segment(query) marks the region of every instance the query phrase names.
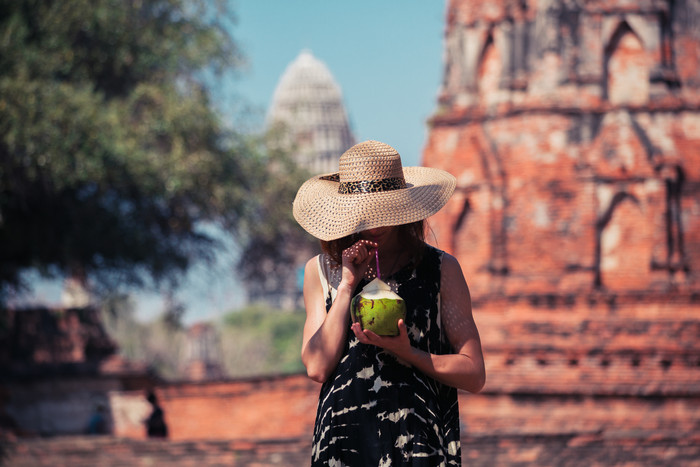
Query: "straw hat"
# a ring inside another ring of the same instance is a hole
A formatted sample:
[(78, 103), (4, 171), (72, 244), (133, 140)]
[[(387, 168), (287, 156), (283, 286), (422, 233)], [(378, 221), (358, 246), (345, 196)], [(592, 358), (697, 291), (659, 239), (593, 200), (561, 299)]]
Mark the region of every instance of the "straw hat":
[(441, 209), (453, 193), (456, 185), (455, 177), (440, 169), (421, 167), (402, 167), (400, 156), (392, 146), (376, 141), (365, 141), (350, 148), (339, 159), (339, 173), (316, 176), (306, 181), (300, 188), (293, 203), (293, 216), (305, 230), (318, 239), (328, 241), (373, 228), (411, 223), (427, 218)]

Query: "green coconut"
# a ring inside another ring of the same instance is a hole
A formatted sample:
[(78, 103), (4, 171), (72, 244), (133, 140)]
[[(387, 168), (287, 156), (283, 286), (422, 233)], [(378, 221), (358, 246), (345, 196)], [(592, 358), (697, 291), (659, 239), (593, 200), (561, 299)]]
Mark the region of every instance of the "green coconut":
[(406, 305), (402, 298), (391, 290), (390, 286), (377, 277), (368, 284), (351, 300), (351, 315), (353, 322), (359, 322), (363, 330), (370, 330), (381, 336), (395, 336), (399, 334), (398, 319), (405, 319), (406, 313)]

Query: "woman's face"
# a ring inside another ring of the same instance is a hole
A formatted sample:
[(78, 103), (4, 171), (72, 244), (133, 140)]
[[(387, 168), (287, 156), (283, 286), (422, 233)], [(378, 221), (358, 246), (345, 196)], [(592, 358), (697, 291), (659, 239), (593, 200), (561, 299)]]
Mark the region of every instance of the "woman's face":
[(369, 240), (373, 242), (377, 243), (380, 248), (385, 245), (395, 240), (397, 229), (395, 226), (389, 226), (385, 227), (380, 227), (363, 231), (360, 234), (360, 238), (364, 240)]

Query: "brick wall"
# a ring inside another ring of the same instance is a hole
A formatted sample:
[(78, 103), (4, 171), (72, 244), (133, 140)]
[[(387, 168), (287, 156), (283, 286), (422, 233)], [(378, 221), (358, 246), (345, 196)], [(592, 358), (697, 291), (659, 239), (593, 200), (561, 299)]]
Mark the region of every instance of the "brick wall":
[(166, 416), (171, 439), (267, 439), (307, 437), (312, 431), (318, 394), (321, 386), (302, 375), (285, 376), (221, 382), (199, 383), (176, 383), (163, 386), (156, 390)]
[(266, 466), (270, 465), (293, 466), (308, 465), (310, 457), (310, 443), (298, 440), (278, 439), (273, 442), (236, 440), (178, 441), (120, 439), (104, 437), (65, 437), (49, 439), (21, 439), (9, 444), (5, 464), (8, 467), (142, 467), (163, 466), (186, 467), (231, 466)]
[[(308, 438), (312, 431), (320, 386), (303, 375), (274, 376), (237, 380), (202, 382), (176, 382), (159, 385), (154, 391), (164, 412), (170, 440), (239, 439), (251, 439)], [(144, 422), (152, 410), (143, 390), (133, 391), (111, 391), (109, 398), (115, 436), (142, 440), (146, 436)]]
[(700, 346), (697, 341), (700, 336), (700, 294), (677, 294), (641, 295), (620, 294), (558, 295), (535, 295), (475, 300), (474, 315), (480, 330), (487, 365), (487, 383), (484, 391), (502, 393), (515, 393), (654, 396), (700, 397)]
[[(573, 465), (700, 465), (700, 439), (696, 430), (688, 430), (688, 423), (679, 423), (673, 413), (681, 414), (698, 402), (665, 404), (663, 409), (652, 401), (639, 400), (638, 403), (612, 398), (601, 401), (590, 398), (534, 398), (491, 395), (468, 396), (463, 394), (461, 400), (463, 423), (462, 445), (464, 465), (536, 465), (540, 466)], [(306, 465), (310, 456), (310, 439), (307, 435), (301, 438), (165, 440), (140, 440), (107, 436), (91, 437), (24, 438), (5, 445), (5, 465), (14, 467), (71, 466), (146, 466), (157, 465), (190, 466), (231, 465), (237, 466), (286, 465)], [(616, 419), (617, 429), (600, 429), (602, 420)], [(660, 421), (659, 412), (665, 420), (660, 429), (648, 420)], [(655, 414), (648, 408), (655, 405)]]
[[(127, 440), (104, 437), (65, 437), (67, 438), (22, 440), (12, 445), (4, 464), (11, 467), (147, 467), (164, 465), (182, 467), (233, 466), (300, 466), (309, 464), (310, 444), (299, 440), (277, 440), (270, 442), (230, 441), (178, 441)], [(693, 434), (679, 438), (661, 434), (651, 437), (644, 437), (637, 434), (619, 434), (578, 436), (568, 433), (532, 435), (468, 436), (462, 438), (463, 465), (488, 467), (505, 465), (520, 466), (616, 466), (643, 465), (692, 467), (700, 465), (700, 440)]]

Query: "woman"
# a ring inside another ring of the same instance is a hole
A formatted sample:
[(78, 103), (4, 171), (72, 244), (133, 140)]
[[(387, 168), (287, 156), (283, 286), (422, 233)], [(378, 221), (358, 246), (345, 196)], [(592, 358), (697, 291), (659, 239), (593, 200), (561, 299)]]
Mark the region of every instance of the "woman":
[[(478, 332), (472, 316), (469, 292), (459, 264), (454, 257), (426, 244), (424, 240), (425, 219), (438, 211), (448, 200), (455, 188), (455, 177), (441, 170), (421, 167), (402, 167), (399, 154), (391, 146), (375, 141), (366, 141), (352, 147), (340, 157), (338, 174), (314, 177), (306, 181), (299, 190), (293, 206), (294, 216), (303, 228), (321, 240), (323, 253), (309, 260), (305, 267), (304, 298), (307, 316), (303, 333), (302, 360), (311, 379), (322, 383), (316, 418), (312, 451), (312, 465), (340, 465), (363, 466), (386, 465), (459, 465), (461, 461), (457, 388), (477, 393), (485, 383), (484, 363)], [(406, 319), (398, 321), (399, 336), (393, 337), (380, 336), (350, 321), (350, 300), (378, 273), (404, 300), (407, 307)]]

